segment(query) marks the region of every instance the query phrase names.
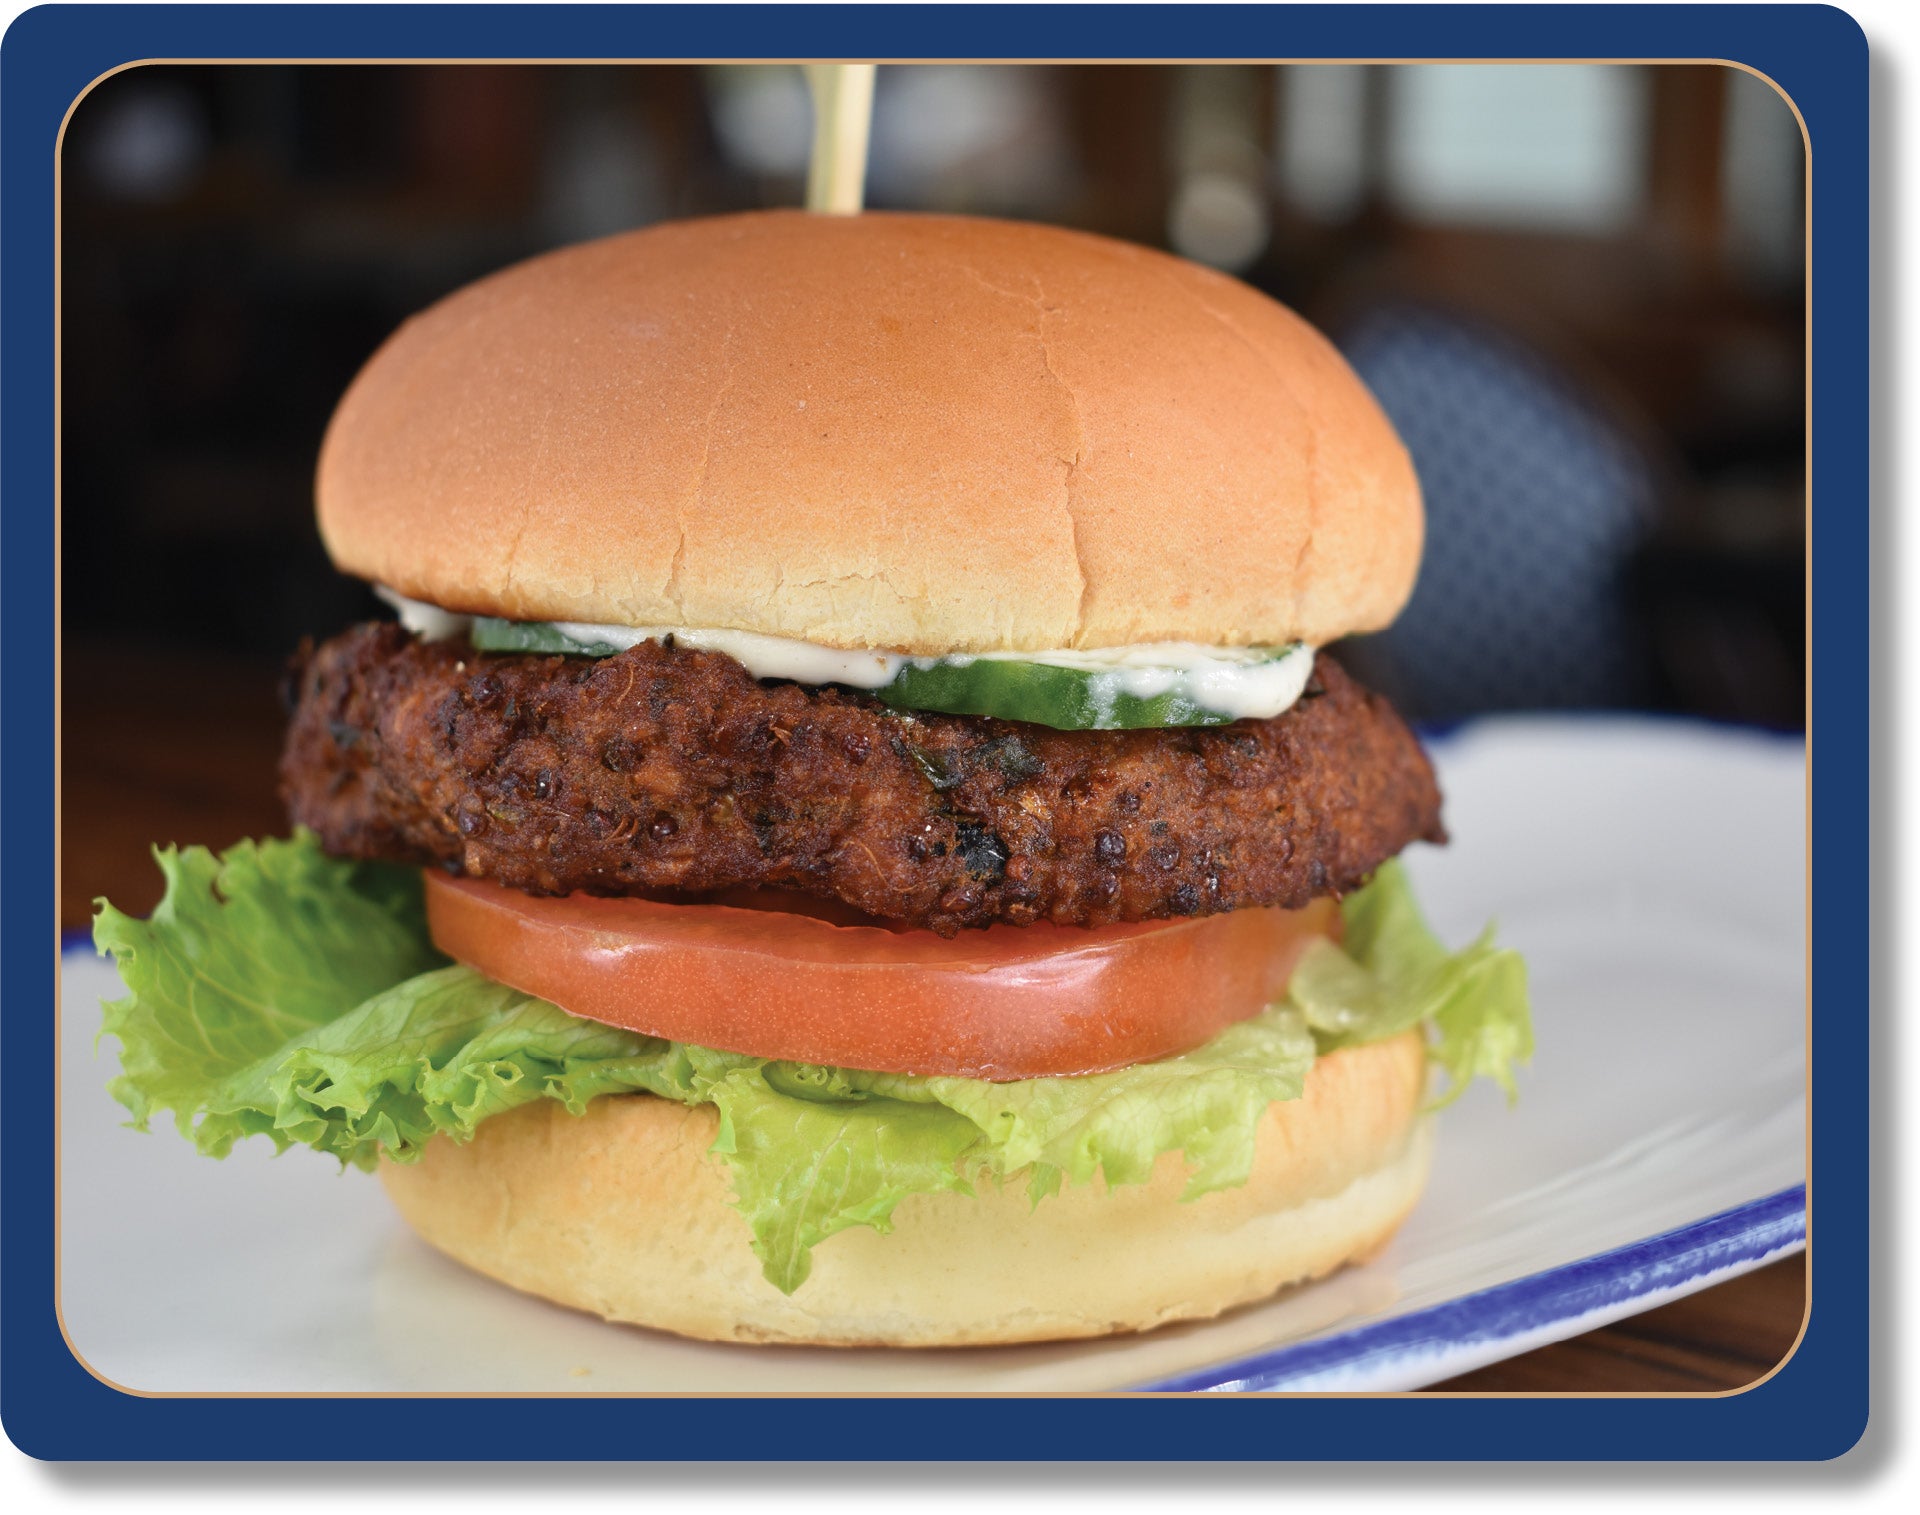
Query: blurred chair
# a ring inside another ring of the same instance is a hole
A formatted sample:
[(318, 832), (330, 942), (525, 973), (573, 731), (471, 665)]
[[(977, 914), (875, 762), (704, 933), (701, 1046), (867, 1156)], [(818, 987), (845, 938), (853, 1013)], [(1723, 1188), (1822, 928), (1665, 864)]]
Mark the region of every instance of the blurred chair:
[(1657, 471), (1630, 432), (1587, 387), (1522, 341), (1477, 319), (1428, 305), (1395, 301), (1366, 308), (1336, 330), (1340, 345), (1394, 422), (1412, 455), (1426, 497), (1427, 543), (1418, 584), (1408, 607), (1387, 634), (1356, 644), (1354, 662), (1416, 716), (1441, 720), (1487, 709), (1646, 704), (1650, 681), (1627, 601), (1629, 563), (1653, 521)]

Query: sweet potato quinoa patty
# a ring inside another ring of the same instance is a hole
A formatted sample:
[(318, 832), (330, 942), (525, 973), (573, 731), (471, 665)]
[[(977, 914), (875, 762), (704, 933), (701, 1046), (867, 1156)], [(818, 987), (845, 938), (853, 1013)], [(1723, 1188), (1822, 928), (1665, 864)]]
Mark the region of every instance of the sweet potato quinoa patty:
[(1250, 905), (1294, 906), (1352, 888), (1414, 838), (1442, 840), (1437, 789), (1427, 759), (1397, 714), (1321, 655), (1304, 698), (1279, 717), (1212, 728), (1071, 732), (986, 718), (901, 713), (847, 689), (759, 682), (731, 657), (647, 643), (605, 660), (476, 652), (461, 642), (422, 643), (394, 624), (364, 625), (300, 655), (294, 670), (295, 709), (280, 773), (291, 815), (337, 853), (436, 864), (539, 894), (772, 886), (840, 900), (862, 912), (947, 934), (997, 921), (1093, 924), (1204, 914)]

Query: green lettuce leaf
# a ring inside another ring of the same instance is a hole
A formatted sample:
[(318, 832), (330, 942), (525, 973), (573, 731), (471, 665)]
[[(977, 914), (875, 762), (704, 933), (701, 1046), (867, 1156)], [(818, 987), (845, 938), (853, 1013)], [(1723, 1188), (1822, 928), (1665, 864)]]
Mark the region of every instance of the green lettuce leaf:
[(257, 1075), (281, 1048), (344, 1014), (383, 989), (445, 961), (427, 938), (420, 886), (414, 870), (329, 859), (309, 832), (286, 839), (242, 842), (217, 857), (203, 847), (154, 849), (166, 882), (165, 895), (150, 919), (139, 921), (100, 899), (93, 934), (100, 953), (112, 952), (129, 995), (106, 1005), (102, 1032), (120, 1037), (122, 1074), (110, 1087), (143, 1129), (151, 1112), (171, 1108), (182, 1131), (191, 1134), (195, 1120), (212, 1123), (200, 1140), (202, 1149), (222, 1156), (236, 1136), (270, 1128), (248, 1120), (244, 1095), (227, 1095), (226, 1085)]
[(416, 881), (406, 873), (327, 859), (308, 833), (211, 854), (199, 848), (158, 852), (168, 893), (150, 921), (135, 921), (102, 902), (95, 941), (115, 956), (130, 995), (107, 1007), (106, 1030), (121, 1039), (123, 1074), (111, 1087), (140, 1124), (165, 1109), (205, 1153), (223, 1156), (241, 1135), (311, 1146), (366, 1169), (381, 1157), (412, 1162), (435, 1134), (466, 1140), (480, 1121), (535, 1099), (555, 1098), (577, 1113), (599, 1095), (640, 1092), (718, 1111), (717, 1155), (725, 1162), (767, 1278), (789, 1293), (807, 1278), (812, 1247), (851, 1225), (885, 1230), (903, 1198), (1023, 1177), (1036, 1204), (1069, 1182), (1143, 1183), (1165, 1151), (1185, 1154), (1188, 1198), (1246, 1181), (1258, 1117), (1273, 1101), (1298, 1097), (1318, 1050), (1393, 1034), (1431, 1017), (1438, 1028), (1436, 1055), (1457, 1079), (1482, 1071), (1510, 1082), (1509, 1063), (1525, 1047), (1524, 971), (1483, 967), (1484, 943), (1452, 959), (1427, 936), (1396, 869), (1348, 902), (1347, 950), (1316, 954), (1307, 989), (1181, 1057), (1088, 1077), (991, 1083), (780, 1062), (662, 1040), (587, 1021), (440, 958), (425, 935)]
[(1343, 943), (1314, 942), (1298, 964), (1288, 986), (1288, 1001), (1303, 1014), (1322, 1052), (1384, 1039), (1427, 1022), (1431, 1057), (1449, 1074), (1449, 1086), (1434, 1107), (1451, 1103), (1474, 1077), (1491, 1077), (1513, 1101), (1517, 1096), (1514, 1068), (1531, 1058), (1533, 1043), (1525, 963), (1516, 951), (1494, 947), (1491, 926), (1468, 948), (1452, 954), (1430, 932), (1420, 914), (1402, 866), (1397, 859), (1384, 864), (1365, 888), (1343, 901)]

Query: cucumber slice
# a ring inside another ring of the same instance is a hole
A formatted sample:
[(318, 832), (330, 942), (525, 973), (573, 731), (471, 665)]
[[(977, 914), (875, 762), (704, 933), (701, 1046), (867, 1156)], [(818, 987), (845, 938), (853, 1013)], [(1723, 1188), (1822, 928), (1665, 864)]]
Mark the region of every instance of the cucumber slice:
[(1069, 730), (1227, 725), (1234, 717), (1198, 706), (1179, 686), (1149, 698), (1124, 691), (1122, 674), (1019, 661), (975, 659), (968, 661), (908, 662), (892, 682), (874, 692), (881, 701), (897, 709), (997, 717)]
[(470, 631), (470, 641), (476, 649), (489, 651), (576, 655), (603, 657), (615, 655), (623, 649), (610, 643), (577, 641), (549, 623), (537, 622), (519, 622), (493, 617), (475, 616)]

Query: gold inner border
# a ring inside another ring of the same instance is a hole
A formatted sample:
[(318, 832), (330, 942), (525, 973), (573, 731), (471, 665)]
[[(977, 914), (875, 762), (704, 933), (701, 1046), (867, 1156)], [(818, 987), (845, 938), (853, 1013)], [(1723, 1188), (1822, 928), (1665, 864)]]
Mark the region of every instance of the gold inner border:
[[(1724, 58), (1261, 57), (1124, 59), (1076, 58), (704, 57), (631, 58), (311, 57), (210, 58), (156, 57), (131, 60), (97, 75), (77, 94), (63, 115), (54, 146), (54, 554), (55, 834), (62, 835), (63, 694), (61, 652), (63, 609), (62, 344), (63, 340), (62, 235), (63, 148), (74, 110), (105, 80), (132, 69), (160, 66), (629, 66), (859, 62), (895, 65), (932, 64), (1031, 66), (1295, 65), (1604, 64), (1651, 66), (1717, 66), (1746, 73), (1765, 82), (1792, 111), (1803, 141), (1804, 542), (1805, 774), (1803, 781), (1803, 834), (1807, 858), (1807, 905), (1803, 922), (1803, 1022), (1806, 1034), (1807, 1284), (1802, 1320), (1792, 1345), (1774, 1367), (1740, 1388), (1702, 1391), (1242, 1391), (1181, 1395), (1186, 1398), (1459, 1399), (1722, 1399), (1751, 1393), (1783, 1370), (1803, 1344), (1811, 1315), (1813, 1273), (1812, 1062), (1811, 774), (1813, 297), (1812, 270), (1813, 157), (1809, 130), (1799, 105), (1775, 79), (1751, 65)], [(876, 1391), (679, 1391), (657, 1390), (435, 1391), (159, 1391), (137, 1389), (104, 1376), (85, 1359), (68, 1332), (61, 1300), (63, 1230), (60, 1193), (61, 933), (55, 908), (55, 1142), (54, 1309), (61, 1336), (74, 1360), (99, 1383), (131, 1397), (162, 1399), (601, 1399), (872, 1398)], [(895, 1391), (876, 1392), (892, 1399), (1168, 1398), (1148, 1391)], [(60, 898), (64, 859), (56, 844), (55, 895)]]

